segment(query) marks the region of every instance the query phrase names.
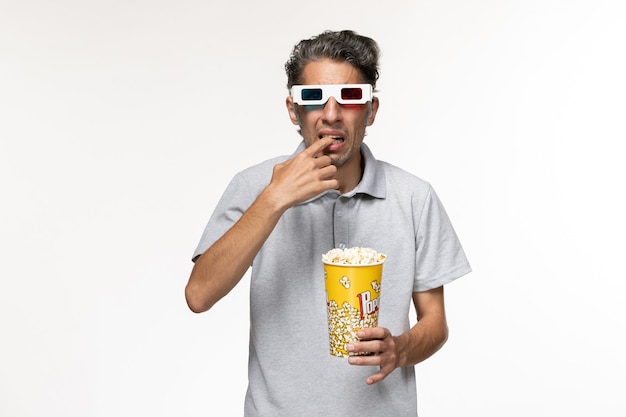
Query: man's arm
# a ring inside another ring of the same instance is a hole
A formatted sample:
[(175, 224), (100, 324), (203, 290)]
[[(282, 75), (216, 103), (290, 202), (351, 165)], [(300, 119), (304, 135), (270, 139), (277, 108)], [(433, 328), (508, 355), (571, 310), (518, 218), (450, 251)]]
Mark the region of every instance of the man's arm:
[(448, 327), (445, 313), (444, 296), (444, 287), (443, 286), (427, 291), (413, 293), (413, 299), (416, 310), (418, 322), (409, 332), (400, 335), (396, 338), (398, 347), (397, 351), (399, 364), (398, 366), (412, 366), (428, 358), (438, 351), (445, 343), (448, 337)]
[(428, 358), (438, 351), (447, 341), (448, 329), (445, 310), (443, 286), (431, 290), (413, 293), (413, 300), (415, 305), (418, 321), (409, 331), (397, 336), (392, 336), (389, 330), (381, 327), (360, 329), (358, 336), (365, 341), (354, 343), (348, 346), (348, 350), (354, 352), (377, 352), (375, 356), (351, 356), (348, 360), (352, 365), (380, 366), (379, 372), (367, 378), (366, 383), (371, 385), (382, 380), (394, 370), (399, 367), (412, 366)]
[(197, 313), (210, 309), (214, 304), (231, 291), (241, 279), (282, 215), (287, 209), (320, 193), (329, 189), (335, 189), (339, 187), (338, 181), (334, 178), (336, 167), (330, 164), (330, 158), (319, 153), (332, 142), (333, 138), (323, 138), (312, 145), (291, 159), (275, 166), (270, 183), (236, 223), (219, 239), (196, 260), (185, 290), (186, 301), (190, 309)]
[(197, 259), (193, 267), (189, 280), (185, 289), (185, 295), (188, 306), (194, 312), (199, 313), (210, 309), (214, 304), (231, 291), (241, 279), (251, 264), (254, 258), (278, 221), (284, 210), (272, 204), (271, 198), (262, 194), (229, 230)]

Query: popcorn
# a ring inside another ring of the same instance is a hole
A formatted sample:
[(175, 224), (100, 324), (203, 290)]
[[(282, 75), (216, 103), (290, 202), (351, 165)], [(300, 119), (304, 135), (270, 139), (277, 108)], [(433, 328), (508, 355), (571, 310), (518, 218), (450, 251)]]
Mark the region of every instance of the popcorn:
[(345, 249), (334, 248), (322, 255), (327, 299), (328, 327), (330, 346), (330, 355), (337, 357), (346, 357), (352, 355), (365, 355), (369, 353), (353, 353), (347, 351), (347, 344), (360, 340), (356, 333), (363, 327), (378, 327), (379, 306), (381, 287), (382, 265), (386, 258), (384, 254), (380, 253), (373, 249), (364, 247), (353, 247)]
[(360, 341), (357, 333), (361, 328), (368, 327), (376, 327), (378, 322), (378, 309), (373, 314), (365, 315), (361, 320), (361, 314), (359, 310), (351, 305), (347, 302), (342, 303), (344, 304), (340, 308), (334, 300), (327, 303), (328, 317), (328, 325), (330, 344), (330, 355), (337, 357), (343, 357), (355, 355), (367, 355), (364, 353), (352, 353), (347, 351), (347, 344), (351, 342)]
[(380, 253), (373, 249), (365, 247), (353, 247), (344, 249), (335, 248), (322, 255), (322, 262), (327, 263), (345, 265), (363, 265), (381, 263), (386, 259), (386, 255)]

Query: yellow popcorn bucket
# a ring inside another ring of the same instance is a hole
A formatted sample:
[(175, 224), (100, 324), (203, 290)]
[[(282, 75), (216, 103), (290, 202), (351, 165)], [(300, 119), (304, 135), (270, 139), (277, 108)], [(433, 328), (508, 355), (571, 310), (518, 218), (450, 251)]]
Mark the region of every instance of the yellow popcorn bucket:
[(328, 325), (330, 348), (330, 355), (337, 357), (347, 357), (354, 354), (349, 354), (346, 348), (348, 343), (359, 340), (356, 334), (363, 327), (378, 327), (379, 301), (381, 286), (383, 261), (373, 264), (353, 265), (324, 263), (325, 284), (327, 299)]

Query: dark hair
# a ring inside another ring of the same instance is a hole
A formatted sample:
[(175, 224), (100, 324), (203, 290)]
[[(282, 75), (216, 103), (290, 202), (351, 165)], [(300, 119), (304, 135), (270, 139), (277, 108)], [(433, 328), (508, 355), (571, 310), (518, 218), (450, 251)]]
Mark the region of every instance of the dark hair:
[(289, 59), (285, 65), (285, 69), (287, 76), (287, 88), (289, 89), (294, 85), (301, 83), (304, 68), (309, 62), (324, 59), (329, 59), (340, 62), (347, 62), (354, 66), (360, 73), (363, 79), (363, 83), (371, 84), (374, 89), (379, 76), (379, 59), (380, 51), (378, 45), (373, 39), (357, 34), (349, 29), (341, 31), (326, 31), (309, 39), (302, 40), (294, 46)]

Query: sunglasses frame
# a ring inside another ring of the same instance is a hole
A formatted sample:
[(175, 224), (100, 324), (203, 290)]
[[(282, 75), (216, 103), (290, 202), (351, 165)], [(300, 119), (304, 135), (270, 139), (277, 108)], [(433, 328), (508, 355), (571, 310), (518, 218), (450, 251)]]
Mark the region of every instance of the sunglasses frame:
[[(327, 84), (323, 85), (293, 85), (290, 91), (290, 95), (295, 103), (301, 105), (324, 105), (332, 95), (339, 104), (364, 104), (372, 101), (373, 93), (373, 87), (369, 84)], [(341, 96), (341, 91), (345, 88), (361, 88), (362, 92), (362, 97), (359, 99), (343, 99)], [(302, 91), (308, 89), (321, 89), (322, 93), (322, 98), (318, 100), (306, 100), (302, 98)]]

